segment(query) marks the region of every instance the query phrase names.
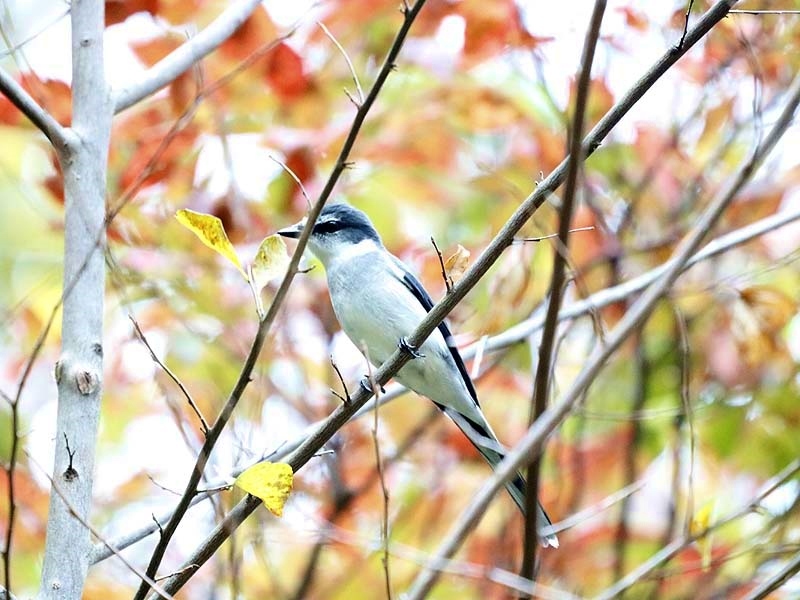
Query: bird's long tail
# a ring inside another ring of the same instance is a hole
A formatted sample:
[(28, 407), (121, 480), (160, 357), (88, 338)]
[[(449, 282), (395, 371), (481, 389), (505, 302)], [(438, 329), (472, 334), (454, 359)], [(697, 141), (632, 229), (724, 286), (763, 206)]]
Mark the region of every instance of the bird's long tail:
[[(486, 421), (478, 422), (464, 415), (449, 407), (443, 407), (444, 411), (462, 431), (494, 470), (505, 457), (505, 451)], [(548, 516), (539, 502), (537, 501), (536, 525), (542, 547), (548, 547), (559, 548), (559, 543), (557, 536), (549, 530), (552, 524)], [(523, 514), (525, 514), (525, 494), (526, 482), (518, 472), (515, 477), (505, 486), (510, 495)], [(547, 532), (541, 533), (547, 527)]]

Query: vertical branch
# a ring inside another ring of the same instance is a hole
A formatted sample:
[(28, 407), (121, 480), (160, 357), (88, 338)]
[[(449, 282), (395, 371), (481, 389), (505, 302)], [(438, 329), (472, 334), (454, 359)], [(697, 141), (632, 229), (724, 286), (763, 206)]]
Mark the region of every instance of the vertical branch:
[[(560, 214), (557, 250), (554, 254), (552, 275), (549, 290), (548, 308), (540, 347), (529, 422), (530, 425), (545, 411), (558, 318), (564, 286), (569, 233), (580, 168), (585, 155), (582, 143), (585, 114), (589, 93), (592, 63), (606, 4), (605, 0), (596, 0), (585, 39), (581, 62), (581, 69), (577, 89), (575, 111), (570, 132), (569, 151), (570, 160), (567, 173), (563, 203)], [(538, 525), (536, 521), (540, 464), (538, 455), (529, 465), (526, 490), (525, 533), (523, 556), (520, 576), (527, 579), (533, 579), (536, 549), (538, 542)]]
[(677, 304), (672, 302), (673, 311), (675, 315), (677, 332), (679, 338), (681, 379), (680, 384), (680, 394), (682, 405), (683, 417), (688, 424), (689, 446), (687, 485), (686, 529), (689, 530), (689, 525), (693, 517), (695, 508), (694, 503), (694, 473), (695, 451), (695, 436), (694, 421), (690, 396), (690, 365), (691, 358), (687, 324), (685, 316)]
[[(635, 353), (636, 385), (630, 413), (631, 417), (631, 439), (626, 452), (624, 466), (624, 485), (630, 485), (637, 479), (636, 454), (642, 435), (642, 429), (640, 414), (646, 403), (651, 369), (645, 346), (643, 332), (641, 328), (636, 334), (635, 341), (636, 348)], [(625, 496), (622, 500), (620, 506), (620, 517), (615, 537), (615, 557), (613, 575), (613, 580), (617, 581), (623, 576), (625, 565), (625, 551), (628, 538), (628, 532), (631, 502), (631, 496)]]
[[(7, 493), (8, 505), (8, 521), (4, 548), (2, 552), (3, 558), (3, 572), (5, 589), (10, 594), (12, 588), (10, 567), (12, 554), (12, 544), (16, 505), (14, 479), (19, 442), (18, 428), (19, 412), (19, 404), (18, 399), (13, 399), (0, 392), (0, 396), (9, 403), (11, 411), (11, 430), (12, 438), (9, 462), (6, 471), (8, 479)], [(0, 599), (3, 595), (0, 590)]]
[[(214, 445), (225, 427), (250, 380), (251, 374), (262, 347), (296, 273), (298, 264), (312, 229), (310, 224), (301, 235), (285, 275), (266, 314), (261, 320), (249, 352), (235, 385), (203, 444), (181, 498), (152, 554), (147, 570), (148, 576), (154, 577), (174, 532), (190, 505)], [(417, 0), (412, 7), (405, 6), (403, 10), (403, 22), (364, 102), (358, 109), (331, 173), (317, 200), (311, 208), (307, 217), (308, 223), (313, 224), (330, 196), (339, 178), (348, 165), (348, 158), (368, 114), (391, 71), (395, 68), (395, 61), (415, 19), (426, 0)], [(190, 567), (170, 577), (166, 585), (178, 590), (219, 546), (211, 543), (203, 550), (203, 558), (191, 561)], [(227, 518), (223, 523), (223, 538), (217, 538), (220, 544), (261, 502), (249, 495), (238, 506), (243, 509), (237, 516), (238, 523), (231, 523)], [(148, 592), (148, 584), (142, 583), (135, 596), (135, 600), (143, 600)]]
[(389, 494), (385, 478), (385, 470), (380, 448), (379, 433), (379, 426), (380, 386), (376, 385), (372, 372), (372, 368), (366, 348), (362, 348), (367, 358), (368, 378), (374, 395), (376, 399), (372, 432), (375, 451), (376, 467), (383, 500), (382, 510), (381, 529), (382, 554), (381, 559), (384, 571), (385, 590), (387, 600), (392, 599), (389, 563), (388, 521), (389, 503)]
[(57, 148), (64, 178), (65, 205), (64, 289), (69, 291), (63, 301), (62, 349), (56, 372), (58, 391), (57, 429), (53, 479), (63, 496), (51, 492), (46, 544), (39, 598), (80, 598), (83, 587), (91, 548), (89, 531), (85, 526), (91, 503), (95, 451), (102, 385), (104, 270), (103, 248), (104, 244), (106, 169), (112, 115), (109, 90), (105, 81), (103, 47), (104, 3), (75, 0), (71, 4), (73, 99), (72, 129), (64, 146)]

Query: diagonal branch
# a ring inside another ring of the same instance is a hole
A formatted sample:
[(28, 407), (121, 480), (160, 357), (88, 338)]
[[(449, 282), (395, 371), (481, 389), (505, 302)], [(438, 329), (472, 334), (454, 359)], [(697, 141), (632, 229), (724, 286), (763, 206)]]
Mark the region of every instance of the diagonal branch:
[[(343, 144), (335, 165), (318, 199), (308, 214), (308, 223), (300, 237), (286, 273), (264, 318), (260, 321), (257, 333), (234, 388), (220, 414), (211, 428), (201, 449), (183, 494), (173, 514), (165, 527), (151, 558), (147, 571), (148, 577), (154, 577), (171, 538), (196, 494), (198, 485), (211, 452), (250, 380), (252, 372), (271, 326), (278, 313), (298, 269), (298, 265), (315, 222), (325, 203), (332, 193), (339, 178), (347, 166), (350, 154), (363, 124), (368, 114), (391, 71), (395, 68), (395, 62), (416, 17), (426, 0), (417, 0), (413, 7), (404, 9), (404, 20), (369, 93), (357, 111), (349, 133)], [(191, 568), (182, 569), (167, 580), (167, 584), (187, 580), (211, 554), (202, 559), (190, 561)], [(142, 600), (149, 589), (143, 582), (134, 599)], [(234, 529), (227, 531), (227, 538)], [(362, 405), (369, 396), (365, 395)]]
[[(449, 313), (477, 283), (496, 261), (507, 246), (511, 245), (516, 234), (535, 211), (564, 180), (569, 160), (565, 159), (536, 189), (520, 206), (448, 295), (433, 308), (408, 339), (409, 344), (415, 347), (420, 346)], [(670, 48), (655, 64), (591, 131), (582, 143), (587, 156), (592, 153), (611, 130), (631, 108), (678, 59), (724, 17), (736, 0), (720, 0), (688, 33), (682, 46)], [(295, 472), (311, 459), (327, 440), (365, 404), (372, 394), (361, 387), (346, 405), (341, 405), (286, 459)], [(200, 545), (188, 562), (201, 566), (243, 521), (259, 506), (260, 500), (249, 495), (239, 503)], [(375, 381), (383, 386), (409, 359), (408, 354), (398, 350), (375, 372)], [(170, 578), (164, 586), (171, 594), (190, 578), (194, 571), (183, 571), (180, 575)], [(311, 230), (311, 226), (306, 226), (297, 247), (303, 247)], [(407, 13), (404, 27), (409, 26), (408, 18), (421, 8), (421, 0)], [(320, 211), (311, 209), (308, 219), (312, 224)], [(374, 94), (370, 91), (364, 106), (368, 106)], [(359, 121), (360, 108), (355, 125), (360, 127), (363, 116)], [(391, 70), (392, 62), (387, 58), (386, 64)], [(330, 181), (325, 190), (332, 188)], [(512, 470), (505, 475), (510, 478)], [(521, 460), (512, 467), (517, 468)]]
[[(514, 476), (516, 469), (534, 454), (540, 451), (545, 439), (566, 417), (581, 396), (603, 368), (606, 362), (623, 343), (649, 316), (656, 304), (675, 282), (684, 266), (725, 210), (749, 180), (790, 125), (800, 100), (800, 74), (790, 88), (786, 105), (769, 134), (726, 187), (722, 189), (699, 218), (695, 226), (679, 245), (674, 254), (670, 268), (654, 282), (627, 312), (608, 337), (606, 345), (595, 350), (561, 401), (545, 412), (499, 465), (477, 494), (446, 537), (435, 554), (436, 558), (452, 556), (480, 519), (497, 491)], [(412, 600), (424, 597), (434, 584), (439, 574), (424, 570), (416, 579), (407, 597)]]
[[(29, 456), (32, 463), (36, 465), (49, 480), (52, 488), (64, 502), (73, 517), (96, 538), (109, 550), (110, 554), (115, 556), (133, 573), (139, 578), (146, 581), (156, 589), (163, 598), (171, 599), (173, 597), (168, 594), (154, 581), (148, 578), (144, 573), (121, 554), (120, 549), (115, 547), (100, 534), (72, 503), (59, 483), (49, 475), (44, 468)], [(0, 600), (4, 597), (0, 594)]]
[[(691, 258), (683, 268), (683, 272), (700, 262), (717, 256), (787, 224), (800, 220), (800, 208), (780, 212), (718, 237)], [(672, 262), (667, 262), (631, 280), (597, 292), (591, 296), (562, 308), (559, 314), (559, 321), (581, 317), (592, 311), (629, 298), (646, 287), (664, 273)], [(484, 346), (486, 351), (494, 352), (505, 349), (524, 340), (543, 326), (543, 316), (538, 315), (517, 324), (507, 330), (488, 339), (485, 343), (478, 341), (462, 351), (462, 355), (467, 359), (474, 357), (479, 347)], [(305, 431), (293, 439), (282, 442), (279, 447), (267, 457), (271, 460), (282, 460), (301, 445), (308, 437), (320, 427), (323, 421), (318, 421), (308, 426)], [(158, 529), (151, 521), (147, 524), (114, 540), (114, 546), (123, 549), (138, 542)], [(381, 405), (400, 397), (407, 389), (397, 383), (387, 386), (387, 392), (379, 397)], [(101, 544), (96, 544), (91, 559), (92, 564), (105, 559), (110, 555)], [(363, 417), (375, 408), (374, 402), (368, 402), (353, 415), (353, 419)], [(170, 519), (173, 511), (168, 511), (158, 518), (160, 523)], [(193, 505), (208, 497), (199, 495), (189, 504)]]
[(0, 68), (0, 91), (42, 132), (59, 152), (63, 151), (67, 144), (67, 135), (65, 129), (45, 109), (41, 107), (9, 73)]
[[(559, 217), (558, 242), (553, 257), (552, 273), (549, 288), (546, 318), (539, 349), (529, 421), (529, 426), (545, 411), (550, 386), (551, 366), (558, 322), (558, 317), (565, 285), (569, 234), (578, 182), (579, 173), (583, 158), (582, 138), (591, 82), (591, 70), (595, 51), (600, 35), (600, 29), (606, 6), (605, 0), (596, 0), (585, 39), (576, 96), (575, 109), (569, 139), (569, 165), (565, 186), (564, 197)], [(525, 494), (525, 518), (523, 555), (520, 577), (533, 580), (536, 550), (538, 543), (538, 528), (537, 519), (537, 510), (540, 469), (540, 460), (538, 456), (528, 467)]]
[(202, 413), (188, 390), (182, 382), (169, 367), (160, 360), (151, 346), (133, 315), (128, 315), (133, 325), (136, 335), (146, 348), (150, 354), (151, 358), (167, 375), (176, 385), (183, 394), (192, 410), (199, 419), (203, 433), (207, 435), (209, 427)]
[(141, 79), (135, 83), (114, 93), (113, 99), (114, 113), (119, 113), (166, 86), (197, 62), (217, 48), (234, 33), (261, 4), (261, 0), (239, 0), (228, 7), (210, 24), (202, 31), (165, 57), (146, 71)]
[[(698, 539), (722, 527), (747, 515), (757, 508), (763, 500), (800, 471), (800, 460), (795, 460), (768, 481), (747, 505), (721, 519), (705, 530), (700, 532), (693, 536), (683, 536), (664, 547), (650, 558), (613, 585), (601, 592), (594, 600), (612, 600), (621, 596), (626, 590), (645, 577), (654, 569), (673, 557), (681, 550)], [(748, 596), (748, 600), (764, 597), (756, 594), (757, 589)], [(798, 563), (792, 560), (786, 569), (790, 568), (792, 563)]]

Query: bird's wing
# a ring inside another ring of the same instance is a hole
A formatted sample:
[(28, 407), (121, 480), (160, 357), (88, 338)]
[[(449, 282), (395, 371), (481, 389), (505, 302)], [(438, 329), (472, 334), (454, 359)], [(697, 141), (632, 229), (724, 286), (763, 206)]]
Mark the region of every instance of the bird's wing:
[[(430, 312), (434, 305), (433, 300), (422, 285), (417, 279), (406, 267), (399, 259), (392, 255), (392, 258), (397, 269), (393, 274), (411, 292), (424, 308), (426, 312)], [(456, 345), (454, 338), (445, 321), (443, 321), (437, 326), (442, 335), (454, 361), (475, 404), (479, 406), (476, 391), (470, 377), (464, 362)]]

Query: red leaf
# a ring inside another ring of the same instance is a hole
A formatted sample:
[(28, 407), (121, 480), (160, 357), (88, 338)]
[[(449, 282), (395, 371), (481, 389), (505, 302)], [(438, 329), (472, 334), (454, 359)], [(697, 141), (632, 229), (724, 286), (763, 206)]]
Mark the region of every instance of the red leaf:
[(17, 125), (21, 119), (21, 114), (11, 101), (7, 99), (4, 95), (0, 94), (0, 124), (5, 125)]
[(106, 26), (113, 25), (125, 21), (128, 16), (141, 12), (146, 12), (152, 15), (158, 14), (159, 10), (159, 0), (106, 0), (105, 5), (105, 22)]
[(294, 173), (301, 182), (305, 184), (314, 176), (314, 166), (312, 158), (312, 152), (308, 146), (301, 146), (289, 152), (285, 159), (285, 163), (289, 170)]

